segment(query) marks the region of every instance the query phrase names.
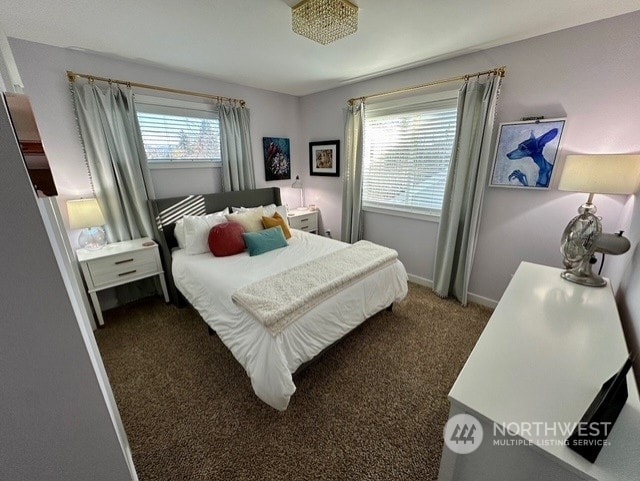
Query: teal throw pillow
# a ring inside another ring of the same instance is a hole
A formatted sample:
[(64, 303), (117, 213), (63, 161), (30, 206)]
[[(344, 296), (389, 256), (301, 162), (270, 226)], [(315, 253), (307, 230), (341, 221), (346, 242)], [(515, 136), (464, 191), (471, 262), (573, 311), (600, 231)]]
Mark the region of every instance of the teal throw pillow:
[(288, 246), (282, 229), (279, 225), (275, 227), (255, 232), (249, 232), (243, 233), (244, 240), (249, 252), (250, 256), (255, 256), (280, 248)]

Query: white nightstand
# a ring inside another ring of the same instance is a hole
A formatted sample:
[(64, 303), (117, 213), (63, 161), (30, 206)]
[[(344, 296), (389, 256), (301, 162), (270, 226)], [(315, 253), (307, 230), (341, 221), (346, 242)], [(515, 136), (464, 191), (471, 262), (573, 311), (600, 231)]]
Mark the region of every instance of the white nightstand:
[(296, 209), (287, 213), (288, 222), (290, 227), (308, 232), (317, 234), (318, 230), (318, 211)]
[(77, 249), (77, 255), (90, 296), (97, 315), (99, 325), (103, 325), (104, 321), (97, 294), (98, 291), (124, 284), (137, 280), (154, 276), (158, 276), (163, 290), (165, 301), (169, 303), (169, 298), (157, 244), (150, 237), (108, 244), (102, 249), (94, 251), (83, 249)]

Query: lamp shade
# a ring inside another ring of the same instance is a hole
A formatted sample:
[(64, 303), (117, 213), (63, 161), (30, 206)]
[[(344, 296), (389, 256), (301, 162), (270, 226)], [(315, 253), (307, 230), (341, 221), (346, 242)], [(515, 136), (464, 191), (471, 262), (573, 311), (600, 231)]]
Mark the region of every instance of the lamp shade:
[(591, 155), (581, 154), (579, 155), (567, 155), (558, 189), (564, 191), (580, 192), (596, 194), (634, 194), (640, 187), (640, 154), (595, 154)]
[(92, 227), (101, 226), (105, 224), (105, 220), (102, 213), (96, 198), (89, 198), (87, 199), (67, 200), (67, 208), (70, 226), (71, 229), (80, 229)]

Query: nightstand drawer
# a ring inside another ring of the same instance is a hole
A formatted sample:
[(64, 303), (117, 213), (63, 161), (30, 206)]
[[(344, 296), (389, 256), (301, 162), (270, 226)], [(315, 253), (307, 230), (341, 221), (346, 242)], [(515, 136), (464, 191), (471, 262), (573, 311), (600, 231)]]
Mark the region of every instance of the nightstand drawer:
[(292, 228), (307, 231), (317, 231), (317, 218), (316, 214), (309, 214), (307, 215), (301, 215), (289, 218), (289, 223)]
[(157, 272), (159, 268), (157, 262), (155, 249), (146, 249), (133, 252), (116, 255), (88, 262), (88, 269), (94, 286), (97, 287), (115, 282), (125, 282), (127, 278), (137, 277), (146, 274)]

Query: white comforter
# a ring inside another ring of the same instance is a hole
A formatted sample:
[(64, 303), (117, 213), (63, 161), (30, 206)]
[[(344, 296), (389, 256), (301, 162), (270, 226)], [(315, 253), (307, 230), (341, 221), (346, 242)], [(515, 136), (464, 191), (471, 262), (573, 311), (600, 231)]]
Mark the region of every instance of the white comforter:
[(248, 253), (216, 259), (212, 254), (188, 255), (181, 249), (173, 253), (172, 270), (176, 286), (218, 335), (249, 374), (256, 396), (277, 410), (285, 410), (296, 388), (291, 375), (302, 363), (307, 361), (372, 315), (407, 295), (407, 275), (401, 261), (373, 273), (321, 303), (275, 336), (245, 310), (233, 303), (231, 297), (236, 290), (281, 271), (343, 248), (348, 244), (292, 229), (289, 246), (250, 258)]

